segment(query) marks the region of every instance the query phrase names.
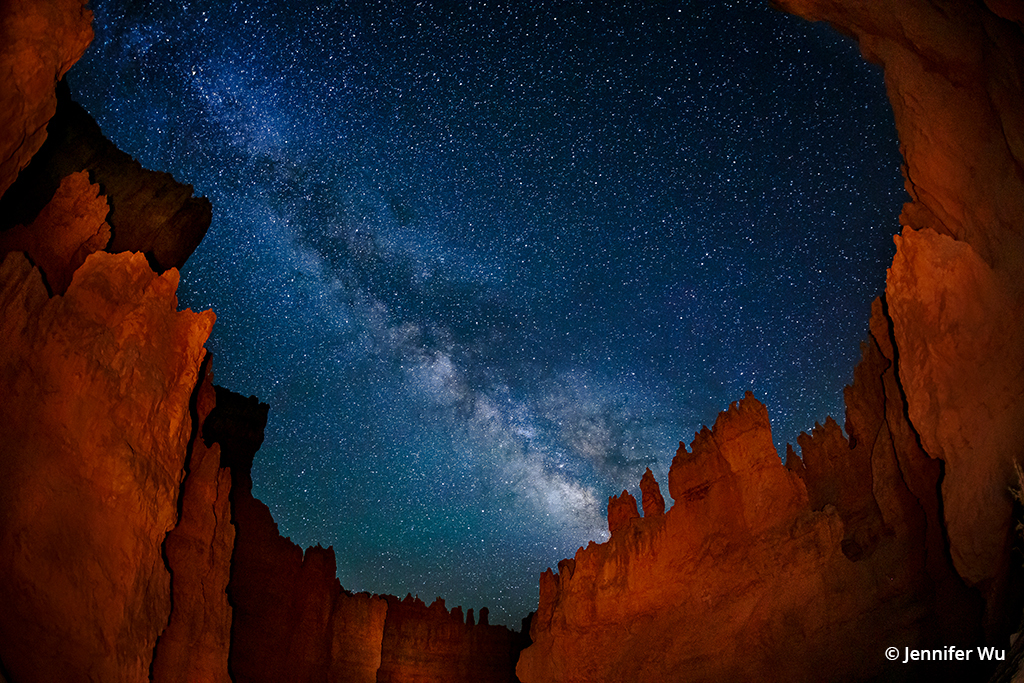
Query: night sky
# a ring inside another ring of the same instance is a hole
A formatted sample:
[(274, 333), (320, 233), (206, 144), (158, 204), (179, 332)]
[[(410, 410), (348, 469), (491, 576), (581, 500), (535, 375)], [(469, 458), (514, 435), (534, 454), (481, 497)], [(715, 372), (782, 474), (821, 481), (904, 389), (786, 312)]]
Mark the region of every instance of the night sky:
[(343, 587), (491, 609), (491, 621), (514, 625), (536, 606), (538, 574), (591, 540), (606, 540), (606, 497), (636, 486), (646, 466), (656, 473), (667, 497), (667, 470), (677, 446), (748, 390), (767, 405), (779, 448), (830, 414), (842, 421), (842, 389), (852, 378), (872, 299), (881, 292), (903, 195), (897, 144), (879, 67), (863, 63), (855, 43), (822, 26), (777, 13), (761, 2), (499, 2), (197, 1), (93, 0), (97, 40), (68, 78), (73, 92), (113, 141), (148, 167), (171, 172), (214, 202), (212, 229), (182, 273), (181, 307), (216, 310), (218, 320), (209, 343), (217, 383), (270, 404), (270, 422), (253, 472), (256, 495), (269, 505), (283, 533), (301, 545), (334, 545)]

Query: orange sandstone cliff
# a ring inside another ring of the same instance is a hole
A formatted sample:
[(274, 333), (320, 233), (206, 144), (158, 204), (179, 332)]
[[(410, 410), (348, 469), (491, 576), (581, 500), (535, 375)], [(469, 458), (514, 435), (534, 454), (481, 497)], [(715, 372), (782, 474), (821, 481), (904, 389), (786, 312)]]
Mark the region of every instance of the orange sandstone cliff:
[(701, 680), (978, 680), (989, 673), (986, 666), (944, 662), (933, 667), (890, 665), (885, 648), (969, 647), (985, 642), (1005, 648), (1020, 619), (1019, 557), (1014, 558), (1013, 463), (1024, 457), (1024, 39), (1019, 4), (1007, 2), (780, 0), (779, 6), (813, 20), (824, 20), (858, 39), (865, 57), (882, 65), (899, 132), (909, 203), (905, 204), (884, 297), (874, 303), (869, 340), (847, 396), (846, 435), (832, 419), (798, 439), (802, 457), (790, 451), (784, 467), (775, 454), (764, 408), (749, 395), (678, 451), (667, 482), (675, 505), (662, 516), (650, 477), (642, 483), (644, 517), (627, 491), (609, 504), (610, 541), (590, 546), (541, 577), (540, 606), (517, 670), (522, 681)]
[(212, 360), (203, 347), (215, 320), (212, 312), (177, 311), (178, 270), (207, 232), (211, 205), (165, 173), (150, 172), (112, 145), (58, 82), (91, 39), (90, 16), (81, 0), (38, 3), (12, 2), (0, 6), (0, 63), (12, 77), (0, 80), (0, 314), (0, 606), (0, 681), (406, 681), (510, 681), (522, 643), (505, 627), (467, 623), (460, 609), (419, 612), (388, 596), (350, 595), (336, 579), (333, 549), (301, 549), (280, 536), (266, 506), (251, 496), (250, 466), (263, 438), (268, 407), (212, 386)]
[(901, 214), (902, 235), (896, 238), (897, 252), (888, 274), (886, 292), (908, 415), (927, 455), (943, 462), (942, 501), (951, 556), (959, 573), (987, 597), (989, 629), (999, 629), (1012, 533), (1007, 489), (1013, 461), (1024, 455), (1024, 276), (1024, 43), (1019, 2), (907, 2), (889, 12), (884, 4), (792, 0), (779, 3), (785, 8), (813, 20), (825, 20), (858, 38), (865, 57), (882, 65), (901, 143), (907, 192), (912, 198)]
[(21, 252), (10, 252), (0, 267), (0, 300), (2, 328), (0, 419), (4, 432), (0, 449), (0, 605), (0, 659), (12, 680), (142, 680), (148, 675), (153, 649), (170, 613), (170, 575), (162, 555), (163, 539), (177, 521), (178, 493), (192, 425), (188, 402), (199, 376), (204, 344), (213, 322), (213, 314), (176, 311), (177, 272), (156, 276), (141, 255), (95, 252), (86, 258), (63, 296), (49, 297), (41, 274)]
[[(945, 553), (935, 494), (941, 468), (920, 451), (902, 414), (881, 300), (875, 304), (871, 339), (864, 344), (864, 358), (847, 393), (849, 440), (831, 419), (801, 439), (804, 461), (791, 454), (784, 466), (774, 448), (766, 409), (749, 394), (696, 436), (688, 451), (682, 444), (671, 466), (668, 487), (675, 504), (665, 513), (657, 501), (662, 494), (654, 477), (645, 475), (643, 517), (628, 491), (609, 503), (610, 541), (585, 548), (541, 577), (540, 604), (531, 629), (534, 644), (522, 653), (517, 671), (523, 681), (602, 681), (625, 680), (729, 681), (741, 680), (870, 681), (891, 669), (883, 653), (888, 646), (921, 648), (956, 643), (967, 647), (980, 642), (981, 601), (956, 575)], [(979, 675), (966, 664), (957, 675)]]
[(57, 107), (54, 85), (82, 55), (92, 40), (91, 14), (80, 0), (50, 0), (44, 3), (33, 0), (5, 0), (0, 6), (0, 70), (3, 86), (0, 95), (0, 195), (4, 194), (46, 139), (46, 128)]

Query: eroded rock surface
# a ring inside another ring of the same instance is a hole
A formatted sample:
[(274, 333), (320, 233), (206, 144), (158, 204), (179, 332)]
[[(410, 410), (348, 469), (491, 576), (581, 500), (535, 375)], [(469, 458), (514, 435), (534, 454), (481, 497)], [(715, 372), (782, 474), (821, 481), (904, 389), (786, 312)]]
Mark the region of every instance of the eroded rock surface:
[(385, 637), (388, 603), (382, 597), (344, 592), (335, 576), (334, 550), (316, 547), (304, 552), (279, 534), (267, 507), (251, 497), (250, 466), (263, 438), (268, 407), (213, 387), (209, 359), (200, 369), (214, 314), (177, 311), (177, 272), (202, 238), (210, 222), (210, 205), (168, 175), (147, 171), (104, 138), (91, 118), (69, 99), (66, 87), (53, 88), (90, 40), (89, 14), (80, 0), (33, 3), (14, 0), (0, 4), (0, 69), (9, 71), (0, 84), (0, 257), (0, 334), (0, 428), (0, 672), (16, 681), (376, 681), (386, 660), (389, 680), (463, 680), (511, 680), (520, 645), (505, 627), (469, 623), (453, 612), (439, 622), (435, 614), (396, 609)]
[(40, 268), (51, 293), (64, 294), (74, 273), (89, 254), (104, 249), (110, 240), (110, 227), (105, 220), (109, 210), (106, 197), (99, 193), (99, 186), (90, 183), (86, 172), (82, 171), (65, 177), (51, 200), (29, 225), (18, 225), (11, 229), (0, 233), (0, 256), (16, 250), (26, 253), (33, 264)]
[[(867, 58), (882, 63), (904, 155), (908, 202), (884, 300), (875, 303), (863, 360), (847, 393), (846, 435), (832, 419), (801, 437), (784, 466), (777, 460), (764, 407), (748, 396), (678, 451), (669, 476), (670, 511), (650, 471), (640, 483), (643, 517), (630, 491), (609, 500), (610, 541), (591, 545), (540, 578), (540, 606), (518, 669), (524, 680), (863, 680), (878, 676), (970, 680), (985, 674), (970, 667), (888, 670), (883, 648), (997, 642), (1020, 613), (1010, 613), (1011, 465), (1024, 444), (1024, 247), (1023, 11), (1013, 2), (780, 0), (781, 5), (857, 37)], [(176, 310), (177, 271), (205, 233), (211, 209), (168, 176), (146, 171), (104, 139), (90, 118), (63, 96), (54, 119), (54, 86), (92, 36), (82, 0), (0, 2), (0, 175), (0, 221), (0, 340), (0, 670), (13, 681), (86, 680), (507, 680), (521, 644), (513, 632), (462, 616), (462, 609), (344, 592), (334, 575), (333, 549), (301, 549), (280, 536), (267, 507), (252, 497), (248, 471), (266, 420), (266, 406), (217, 390), (216, 405), (200, 361), (214, 315)]]
[(0, 577), (0, 659), (13, 680), (143, 680), (148, 677), (153, 648), (170, 612), (169, 575), (161, 553), (164, 536), (176, 524), (179, 486), (191, 428), (189, 402), (214, 317), (211, 312), (177, 311), (177, 271), (155, 275), (142, 255), (93, 253), (84, 260), (63, 296), (49, 297), (40, 273), (21, 252), (11, 252), (0, 267), (0, 377), (0, 419), (5, 435), (0, 441)]
[(1019, 2), (944, 2), (852, 3), (833, 0), (777, 0), (783, 8), (812, 20), (825, 20), (858, 39), (865, 57), (882, 65), (903, 153), (905, 185), (911, 198), (899, 219), (903, 227), (885, 290), (899, 357), (898, 375), (905, 392), (908, 413), (926, 454), (946, 463), (941, 495), (950, 551), (958, 572), (987, 596), (987, 625), (991, 636), (1012, 627), (1003, 611), (1007, 600), (1011, 518), (1011, 461), (1020, 458), (1024, 432), (1024, 336), (1020, 330), (1024, 303), (1024, 43)]
[[(157, 643), (152, 670), (152, 680), (162, 683), (197, 681), (229, 683), (228, 660), (232, 611), (226, 591), (230, 572), (230, 561), (234, 545), (234, 528), (231, 522), (229, 497), (231, 481), (229, 469), (220, 466), (220, 446), (215, 443), (208, 446), (198, 435), (199, 429), (193, 428), (184, 468), (186, 475), (181, 487), (179, 520), (164, 541), (164, 551), (171, 574), (172, 609), (168, 623)], [(193, 406), (194, 427), (202, 425), (215, 405), (215, 391), (212, 383), (211, 356), (207, 354), (203, 367), (203, 378), (194, 395)]]
[(658, 516), (664, 514), (665, 510), (665, 502), (661, 492), (660, 487), (651, 470), (648, 467), (640, 482), (640, 487), (642, 495), (642, 505), (644, 517)]
[(523, 645), (518, 634), (502, 626), (472, 623), (472, 609), (464, 622), (461, 606), (448, 611), (443, 600), (438, 599), (428, 607), (420, 599), (409, 596), (402, 600), (392, 596), (386, 596), (388, 607), (383, 637), (381, 666), (376, 679), (380, 683), (399, 683), (409, 681), (430, 681), (458, 683), (473, 683), (480, 681), (516, 683), (515, 665)]
[[(902, 413), (902, 397), (895, 377), (888, 323), (881, 300), (875, 303), (872, 330), (853, 384), (846, 392), (848, 439), (831, 419), (800, 439), (804, 460), (791, 453), (785, 466), (775, 454), (766, 409), (749, 394), (696, 436), (688, 450), (681, 444), (669, 474), (669, 490), (676, 503), (666, 514), (621, 515), (608, 542), (589, 546), (541, 577), (539, 608), (530, 631), (534, 644), (523, 652), (517, 670), (522, 681), (676, 680), (681, 681), (789, 680), (858, 681), (893, 673), (883, 655), (886, 646), (921, 647), (980, 642), (982, 604), (956, 574), (945, 552), (936, 491), (941, 467), (921, 451)], [(933, 670), (902, 670), (902, 676), (934, 675)], [(962, 669), (957, 676), (984, 675), (985, 671)]]

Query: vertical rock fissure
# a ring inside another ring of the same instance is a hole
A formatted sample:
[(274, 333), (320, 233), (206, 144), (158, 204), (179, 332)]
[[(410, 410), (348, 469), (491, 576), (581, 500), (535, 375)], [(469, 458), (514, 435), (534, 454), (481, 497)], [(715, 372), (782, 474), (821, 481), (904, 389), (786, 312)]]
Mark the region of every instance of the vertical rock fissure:
[[(899, 393), (900, 407), (907, 424), (918, 448), (929, 457), (935, 459), (923, 446), (919, 433), (912, 421), (909, 412), (909, 406), (900, 375), (900, 352), (893, 329), (893, 321), (889, 311), (887, 297), (883, 294), (880, 298), (882, 312), (886, 321), (886, 328), (893, 354), (891, 361), (894, 380)], [(888, 403), (888, 396), (883, 391), (885, 403)]]
[[(212, 355), (206, 351), (200, 366), (195, 385), (192, 390), (189, 399), (188, 413), (191, 424), (182, 467), (182, 475), (179, 483), (176, 504), (176, 519), (174, 529), (178, 526), (182, 518), (186, 484), (189, 475), (194, 447), (201, 427), (198, 409), (199, 393), (208, 373)], [(156, 654), (173, 616), (176, 602), (175, 589), (175, 573), (167, 552), (167, 541), (174, 528), (165, 535), (161, 545), (161, 556), (165, 567), (169, 575), (169, 596), (170, 608), (167, 613), (167, 620), (154, 643), (153, 652), (149, 666), (149, 679), (154, 680), (155, 668), (157, 661)], [(211, 550), (214, 542), (211, 538)], [(134, 455), (134, 449), (129, 445)]]
[[(918, 448), (928, 457), (938, 462), (939, 470), (935, 485), (936, 513), (936, 520), (942, 541), (942, 559), (951, 569), (954, 577), (967, 589), (966, 583), (956, 570), (951, 549), (951, 544), (945, 520), (943, 485), (946, 473), (945, 460), (931, 456), (925, 448), (919, 434), (910, 417), (908, 402), (900, 376), (899, 349), (895, 337), (892, 318), (889, 312), (887, 296), (882, 295), (880, 300), (893, 357), (891, 363), (894, 381), (898, 391), (899, 408), (902, 412), (904, 420)], [(899, 456), (894, 459), (901, 477), (906, 484), (906, 477)], [(929, 519), (926, 513), (923, 518), (925, 526), (924, 533), (927, 538)], [(887, 392), (883, 391), (883, 399), (885, 406), (891, 400)], [(923, 506), (922, 501), (914, 496), (919, 506)], [(888, 425), (888, 414), (886, 410), (884, 420)], [(926, 545), (926, 552), (931, 552), (931, 548)], [(979, 595), (974, 588), (969, 590)]]
[[(384, 663), (384, 640), (382, 637), (380, 652), (380, 663), (378, 666), (375, 678), (379, 681)], [(390, 610), (390, 601), (384, 600), (385, 607), (384, 610), (384, 619), (385, 629), (387, 623)]]

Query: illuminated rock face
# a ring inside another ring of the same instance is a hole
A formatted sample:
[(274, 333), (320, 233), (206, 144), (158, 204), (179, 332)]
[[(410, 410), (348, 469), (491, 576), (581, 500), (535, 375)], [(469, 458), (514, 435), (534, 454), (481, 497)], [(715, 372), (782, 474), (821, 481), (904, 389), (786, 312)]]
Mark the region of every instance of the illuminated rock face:
[(954, 565), (967, 582), (982, 591), (988, 603), (986, 625), (992, 635), (1004, 628), (1011, 531), (1011, 502), (1006, 488), (1013, 482), (1011, 460), (1021, 457), (1024, 429), (1024, 266), (1024, 49), (1021, 4), (994, 0), (985, 3), (901, 2), (894, 12), (882, 3), (851, 3), (828, 0), (781, 0), (783, 8), (813, 20), (825, 20), (857, 38), (866, 57), (882, 65), (904, 157), (905, 186), (912, 199), (902, 213), (903, 234), (896, 239), (898, 251), (887, 277), (886, 293), (899, 357), (899, 375), (910, 419), (927, 455), (945, 462), (941, 501)]
[(608, 517), (609, 532), (612, 533), (621, 528), (627, 527), (632, 519), (639, 517), (636, 500), (631, 494), (624, 490), (619, 496), (609, 497), (607, 518)]
[(192, 423), (188, 407), (214, 315), (176, 310), (177, 271), (155, 275), (142, 255), (93, 253), (84, 260), (63, 296), (49, 297), (40, 273), (21, 252), (11, 252), (0, 267), (0, 365), (0, 419), (4, 436), (0, 441), (0, 598), (0, 658), (13, 680), (143, 680), (148, 677), (154, 647), (170, 613), (170, 576), (162, 556), (162, 541), (178, 520), (177, 501)]
[[(232, 532), (226, 513), (227, 491), (212, 493), (214, 525), (203, 519), (204, 498), (211, 498), (210, 486), (228, 483), (214, 456), (191, 448), (197, 420), (190, 406), (214, 314), (177, 310), (177, 270), (156, 274), (143, 254), (110, 254), (109, 194), (91, 181), (84, 167), (73, 164), (48, 187), (47, 195), (20, 224), (7, 209), (21, 190), (11, 189), (3, 200), (4, 231), (0, 233), (0, 328), (0, 434), (0, 668), (14, 681), (147, 680), (152, 672), (166, 680), (227, 680), (227, 630), (230, 611), (224, 591)], [(0, 6), (0, 66), (8, 76), (0, 80), (0, 189), (7, 190), (40, 146), (55, 105), (54, 85), (91, 40), (90, 15), (81, 1), (13, 2)], [(139, 251), (152, 251), (151, 235), (141, 235)], [(191, 196), (191, 189), (175, 184), (174, 197)], [(148, 185), (148, 192), (172, 189), (169, 175), (159, 188)], [(179, 247), (190, 254), (195, 245), (183, 240)], [(163, 650), (153, 663), (158, 638)], [(133, 181), (142, 188), (152, 177)]]
[[(635, 517), (615, 525), (609, 542), (591, 545), (541, 577), (539, 608), (530, 631), (534, 644), (523, 652), (516, 671), (522, 681), (606, 681), (629, 680), (724, 681), (748, 680), (865, 681), (886, 671), (885, 648), (894, 645), (916, 647), (979, 642), (981, 606), (960, 581), (944, 554), (936, 494), (939, 465), (922, 453), (902, 415), (881, 301), (875, 305), (872, 329), (880, 338), (867, 341), (854, 385), (847, 390), (849, 441), (831, 420), (800, 440), (807, 461), (791, 456), (784, 466), (774, 450), (766, 409), (750, 395), (720, 415), (713, 428), (697, 433), (689, 451), (681, 445), (670, 471), (669, 490), (676, 503), (667, 513)], [(965, 667), (957, 675), (979, 675)]]
[(640, 487), (642, 494), (642, 503), (643, 513), (645, 517), (657, 516), (665, 513), (665, 502), (660, 490), (660, 486), (656, 480), (651, 470), (648, 467), (640, 482)]
[[(47, 76), (35, 90), (14, 92), (25, 80), (0, 80), (2, 116), (26, 112), (25, 121), (2, 121), (15, 145), (0, 137), (0, 172), (21, 173), (0, 203), (0, 329), (4, 337), (0, 357), (0, 615), (0, 671), (18, 681), (376, 681), (381, 674), (389, 680), (510, 681), (521, 644), (506, 627), (466, 624), (459, 609), (441, 614), (396, 606), (389, 622), (386, 598), (346, 593), (336, 579), (333, 549), (301, 549), (280, 536), (266, 506), (251, 497), (250, 466), (263, 438), (268, 407), (213, 387), (209, 358), (203, 348), (215, 318), (212, 312), (177, 311), (177, 272), (207, 231), (211, 206), (166, 174), (147, 171), (104, 139), (89, 116), (62, 94), (47, 140), (29, 164), (26, 144), (37, 148), (50, 118), (55, 82), (84, 48), (59, 2), (28, 4), (15, 1), (0, 7), (7, 42), (0, 43), (0, 61)], [(74, 1), (87, 33), (89, 15)]]
[[(584, 550), (541, 577), (539, 611), (517, 671), (524, 681), (662, 678), (677, 680), (864, 680), (882, 672), (884, 647), (1001, 640), (1020, 617), (1006, 611), (1010, 591), (1013, 463), (1024, 441), (1024, 92), (1023, 14), (1015, 3), (854, 3), (831, 0), (779, 0), (783, 8), (857, 36), (866, 58), (882, 63), (904, 155), (908, 202), (884, 299), (873, 306), (870, 339), (846, 395), (848, 440), (833, 420), (798, 438), (802, 459), (790, 450), (785, 471), (776, 461), (764, 413), (749, 396), (676, 456), (668, 485), (676, 505), (665, 515), (623, 520), (623, 496), (608, 506), (612, 539)], [(889, 671), (885, 675), (921, 676), (921, 670)], [(959, 681), (985, 674), (956, 670)]]

